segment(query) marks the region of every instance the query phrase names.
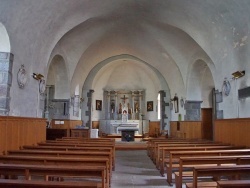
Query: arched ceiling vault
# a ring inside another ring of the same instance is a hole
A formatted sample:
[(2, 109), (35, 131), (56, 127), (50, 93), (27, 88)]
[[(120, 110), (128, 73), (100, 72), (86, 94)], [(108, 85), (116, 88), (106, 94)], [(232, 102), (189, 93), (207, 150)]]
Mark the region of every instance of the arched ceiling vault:
[[(220, 71), (221, 71), (223, 66), (232, 65), (240, 56), (240, 51), (233, 51), (233, 50), (245, 45), (249, 34), (249, 13), (250, 5), (249, 0), (243, 0), (239, 1), (235, 0), (192, 0), (188, 1), (178, 0), (160, 0), (154, 1), (148, 0), (144, 1), (136, 0), (113, 0), (105, 1), (71, 0), (53, 0), (49, 1), (43, 0), (39, 1), (29, 0), (1, 0), (0, 13), (0, 20), (6, 28), (9, 35), (13, 53), (19, 62), (26, 62), (25, 66), (30, 67), (31, 71), (36, 72), (43, 70), (45, 75), (47, 73), (49, 60), (53, 55), (52, 51), (59, 51), (67, 55), (66, 57), (62, 54), (63, 58), (70, 58), (65, 61), (75, 68), (70, 71), (70, 76), (74, 85), (74, 69), (78, 70), (78, 63), (84, 64), (86, 69), (90, 70), (98, 63), (112, 56), (122, 54), (129, 54), (139, 58), (155, 67), (166, 79), (171, 89), (176, 83), (181, 83), (178, 89), (182, 89), (186, 75), (188, 65), (192, 55), (200, 51), (204, 51), (209, 58), (215, 63), (215, 71)], [(60, 43), (62, 39), (66, 39), (65, 35), (70, 37), (71, 31), (77, 32), (76, 28), (83, 24), (85, 31), (81, 34), (84, 38), (84, 45), (78, 53), (77, 50), (77, 40), (73, 49), (69, 49)], [(177, 79), (176, 73), (181, 74)], [(248, 60), (245, 56), (242, 60)], [(215, 75), (219, 75), (218, 72), (214, 72)], [(72, 58), (77, 54), (76, 59)], [(223, 71), (219, 74), (226, 74)], [(18, 68), (14, 63), (14, 68)], [(175, 81), (171, 83), (174, 77)], [(70, 57), (67, 53), (71, 53)]]
[[(64, 34), (81, 23), (91, 18), (101, 17), (108, 17), (112, 23), (121, 18), (125, 18), (125, 22), (128, 27), (133, 27), (136, 23), (140, 23), (144, 20), (158, 21), (164, 23), (177, 27), (189, 34), (209, 55), (214, 61), (218, 58), (213, 56), (219, 52), (212, 47), (215, 45), (224, 45), (226, 42), (233, 46), (233, 42), (229, 37), (224, 41), (224, 34), (226, 32), (236, 39), (237, 36), (233, 36), (233, 33), (239, 33), (239, 39), (246, 31), (241, 31), (240, 27), (248, 23), (248, 14), (242, 16), (242, 14), (249, 10), (250, 6), (248, 0), (243, 0), (239, 1), (233, 0), (226, 1), (222, 0), (193, 0), (189, 1), (177, 0), (142, 1), (128, 0), (124, 1), (110, 0), (106, 3), (99, 1), (76, 0), (72, 1), (64, 0), (38, 1), (28, 0), (1, 0), (0, 17), (10, 34), (19, 33), (17, 36), (21, 41), (26, 40), (28, 45), (34, 41), (38, 42), (31, 49), (40, 48), (41, 52), (33, 63), (48, 63), (49, 55), (56, 44)], [(212, 35), (216, 35), (216, 39), (212, 40), (208, 40)], [(206, 45), (207, 41), (210, 41), (212, 45)], [(45, 47), (41, 51), (41, 45)], [(13, 37), (12, 41), (16, 41)], [(44, 53), (47, 54), (44, 58)]]
[[(83, 89), (92, 89), (95, 84), (96, 77), (97, 74), (105, 74), (105, 73), (108, 67), (110, 73), (114, 74), (114, 70), (119, 69), (120, 66), (122, 68), (123, 61), (127, 65), (127, 61), (132, 63), (132, 67), (135, 69), (146, 72), (147, 75), (148, 73), (148, 77), (152, 77), (152, 80), (155, 80), (155, 88), (159, 90), (163, 89), (165, 90), (169, 90), (169, 88), (164, 77), (160, 74), (158, 70), (157, 70), (149, 64), (133, 56), (125, 54), (122, 55), (114, 56), (105, 60), (101, 62), (92, 69), (89, 73), (86, 80), (85, 81), (83, 87)], [(129, 79), (127, 78), (133, 76), (128, 73), (130, 72), (126, 72), (121, 75), (125, 81), (122, 82), (126, 83)], [(141, 85), (136, 88), (128, 88), (131, 89), (144, 89), (143, 87), (143, 83), (141, 83)], [(110, 89), (111, 90), (115, 88), (104, 88), (106, 89)], [(108, 78), (106, 79), (110, 80), (112, 79)], [(121, 89), (123, 88), (119, 88), (117, 89)]]
[[(97, 64), (111, 57), (126, 53), (143, 60), (144, 61), (151, 64), (158, 72), (164, 76), (170, 86), (174, 87), (178, 90), (185, 90), (185, 84), (184, 80), (187, 73), (187, 68), (189, 63), (187, 59), (198, 51), (205, 53), (197, 44), (193, 39), (184, 32), (179, 29), (166, 24), (149, 22), (145, 21), (135, 24), (134, 27), (129, 27), (124, 19), (117, 19), (114, 23), (107, 19), (93, 18), (79, 25), (70, 31), (59, 41), (52, 54), (63, 53), (69, 64), (70, 75), (72, 76), (72, 92), (75, 86), (79, 84), (79, 80), (85, 80), (89, 71)], [(180, 86), (180, 88), (176, 88), (176, 83)]]

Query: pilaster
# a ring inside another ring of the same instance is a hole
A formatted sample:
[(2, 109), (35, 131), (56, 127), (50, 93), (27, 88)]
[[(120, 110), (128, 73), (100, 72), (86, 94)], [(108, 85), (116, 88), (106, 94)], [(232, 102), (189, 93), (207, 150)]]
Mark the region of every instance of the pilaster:
[(10, 53), (4, 52), (0, 52), (0, 115), (9, 115), (10, 105), (10, 90), (12, 82), (12, 71), (13, 61), (14, 55)]

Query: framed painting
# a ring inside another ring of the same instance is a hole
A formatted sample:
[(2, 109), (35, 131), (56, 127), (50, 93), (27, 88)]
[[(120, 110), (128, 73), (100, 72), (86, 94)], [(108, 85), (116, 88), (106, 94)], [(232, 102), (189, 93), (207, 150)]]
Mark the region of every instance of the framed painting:
[(148, 101), (147, 104), (147, 111), (153, 111), (153, 101)]
[(96, 100), (96, 110), (101, 111), (102, 109), (102, 100)]

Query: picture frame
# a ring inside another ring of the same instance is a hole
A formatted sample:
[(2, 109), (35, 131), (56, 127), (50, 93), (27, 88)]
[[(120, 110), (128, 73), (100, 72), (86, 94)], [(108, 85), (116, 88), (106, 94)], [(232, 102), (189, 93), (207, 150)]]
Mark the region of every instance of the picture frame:
[(102, 109), (102, 100), (96, 100), (96, 110), (101, 111)]
[(147, 111), (153, 111), (153, 101), (148, 101), (147, 104)]

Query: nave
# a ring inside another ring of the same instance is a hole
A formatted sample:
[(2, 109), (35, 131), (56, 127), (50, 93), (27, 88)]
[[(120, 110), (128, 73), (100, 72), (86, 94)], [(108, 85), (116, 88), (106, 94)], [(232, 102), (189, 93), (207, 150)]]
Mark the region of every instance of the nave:
[(166, 177), (161, 177), (161, 176), (159, 172), (156, 168), (152, 161), (148, 156), (145, 150), (130, 150), (125, 151), (116, 151), (116, 169), (113, 173), (112, 175), (111, 186), (113, 188), (143, 188), (163, 188), (170, 187), (175, 188), (175, 186), (167, 186), (167, 184)]

